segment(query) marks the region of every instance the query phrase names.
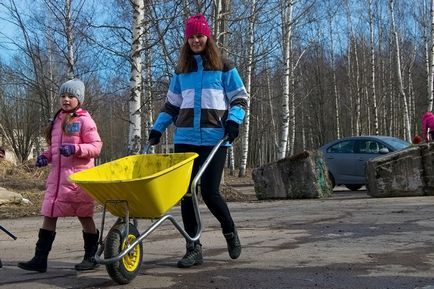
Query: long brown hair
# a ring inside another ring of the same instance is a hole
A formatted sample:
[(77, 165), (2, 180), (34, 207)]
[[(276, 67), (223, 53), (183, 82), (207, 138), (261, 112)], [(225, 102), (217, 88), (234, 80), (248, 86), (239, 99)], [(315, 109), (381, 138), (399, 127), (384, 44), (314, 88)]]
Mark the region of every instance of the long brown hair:
[[(70, 134), (66, 129), (66, 128), (73, 120), (76, 116), (76, 112), (80, 106), (78, 105), (76, 108), (66, 114), (66, 115), (62, 122), (62, 130), (65, 134), (69, 135)], [(44, 135), (45, 135), (45, 139), (48, 145), (51, 145), (52, 131), (54, 124), (55, 121), (58, 116), (63, 110), (59, 109), (54, 116), (47, 127), (46, 127)]]
[[(223, 70), (223, 63), (220, 51), (213, 39), (209, 37), (206, 43), (206, 47), (203, 52), (204, 62), (204, 68), (207, 70)], [(192, 72), (196, 70), (196, 64), (193, 56), (194, 54), (190, 47), (187, 40), (181, 48), (180, 53), (180, 58), (176, 69), (176, 73), (187, 73)]]

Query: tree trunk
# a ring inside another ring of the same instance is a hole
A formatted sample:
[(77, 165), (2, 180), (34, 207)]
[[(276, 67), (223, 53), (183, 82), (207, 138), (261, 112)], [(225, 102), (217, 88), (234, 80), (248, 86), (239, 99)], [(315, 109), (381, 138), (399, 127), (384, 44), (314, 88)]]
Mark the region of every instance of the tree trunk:
[(375, 80), (376, 82), (375, 73), (375, 57), (374, 38), (373, 19), (372, 4), (372, 0), (369, 0), (369, 16), (370, 38), (370, 51), (371, 85), (372, 105), (374, 120), (374, 131), (375, 135), (379, 135), (378, 114), (376, 91)]
[[(256, 5), (256, 0), (251, 0), (251, 16), (249, 17), (248, 32), (248, 40), (247, 49), (248, 53), (247, 58), (247, 69), (245, 87), (248, 93), (251, 94), (251, 88), (253, 64), (254, 42), (255, 40), (254, 35), (255, 23), (257, 14)], [(239, 172), (238, 176), (241, 177), (245, 176), (246, 171), (249, 146), (250, 116), (250, 104), (248, 103), (243, 127), (243, 131), (241, 135), (242, 139), (241, 148), (241, 156)]]
[(69, 79), (73, 79), (75, 75), (74, 72), (75, 60), (74, 56), (73, 43), (73, 30), (71, 18), (71, 0), (65, 0), (65, 24), (67, 44), (67, 75)]
[(279, 140), (280, 139), (278, 150), (277, 158), (281, 159), (285, 157), (287, 153), (288, 140), (289, 134), (289, 123), (290, 113), (289, 109), (290, 99), (290, 75), (291, 71), (290, 62), (290, 45), (292, 29), (292, 14), (294, 2), (293, 0), (287, 1), (281, 1), (283, 8), (281, 13), (282, 23), (282, 33), (284, 68), (284, 73), (283, 88), (282, 99), (281, 124)]
[(131, 48), (131, 66), (130, 87), (129, 110), (129, 117), (128, 154), (137, 154), (140, 152), (141, 138), (141, 103), (142, 81), (142, 62), (141, 58), (144, 12), (144, 7), (143, 0), (135, 0), (131, 2), (133, 9), (133, 36)]
[(336, 68), (334, 54), (335, 54), (334, 41), (332, 23), (332, 19), (333, 19), (330, 15), (329, 22), (329, 26), (330, 44), (331, 48), (330, 51), (331, 63), (331, 67), (333, 71), (333, 91), (335, 103), (335, 114), (336, 132), (336, 136), (339, 140), (341, 138), (340, 123), (340, 118), (339, 113), (340, 115), (339, 97), (338, 93), (336, 75)]
[(401, 69), (400, 50), (397, 30), (396, 27), (394, 15), (394, 0), (389, 0), (389, 5), (391, 17), (393, 38), (395, 46), (395, 54), (396, 72), (398, 80), (399, 91), (402, 102), (404, 109), (404, 126), (405, 138), (407, 141), (411, 141), (411, 136), (409, 116), (408, 105), (407, 98), (404, 90), (404, 86), (403, 82)]

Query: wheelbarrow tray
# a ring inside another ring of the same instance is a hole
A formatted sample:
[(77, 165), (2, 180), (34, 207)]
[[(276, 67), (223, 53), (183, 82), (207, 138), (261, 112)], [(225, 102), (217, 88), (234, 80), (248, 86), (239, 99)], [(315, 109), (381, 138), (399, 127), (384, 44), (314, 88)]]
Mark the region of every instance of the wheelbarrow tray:
[(116, 201), (126, 201), (128, 206), (129, 216), (136, 218), (149, 218), (147, 219), (159, 218), (176, 205), (188, 190), (193, 166), (193, 161), (198, 155), (195, 153), (173, 153), (171, 154), (147, 154), (128, 156), (75, 173), (69, 176), (70, 181), (75, 183), (101, 204), (106, 205), (106, 209), (112, 214), (119, 217), (125, 216), (125, 207), (116, 203)]

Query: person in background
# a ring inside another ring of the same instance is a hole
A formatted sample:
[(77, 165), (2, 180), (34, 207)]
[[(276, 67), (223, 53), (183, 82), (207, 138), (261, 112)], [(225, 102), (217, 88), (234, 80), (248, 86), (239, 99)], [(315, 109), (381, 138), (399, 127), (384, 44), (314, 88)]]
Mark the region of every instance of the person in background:
[(76, 270), (93, 270), (97, 265), (94, 260), (99, 236), (93, 217), (94, 209), (94, 200), (76, 185), (68, 180), (68, 175), (94, 166), (94, 159), (100, 154), (102, 143), (95, 122), (87, 111), (81, 107), (85, 96), (85, 85), (80, 79), (72, 79), (62, 84), (59, 92), (60, 108), (46, 132), (46, 140), (49, 145), (48, 149), (36, 158), (36, 167), (42, 167), (51, 164), (51, 168), (46, 184), (46, 190), (42, 206), (41, 213), (44, 216), (42, 226), (39, 231), (34, 257), (29, 262), (19, 262), (18, 267), (28, 271), (47, 272), (47, 259), (56, 235), (56, 226), (58, 217), (77, 216), (82, 226), (85, 253), (82, 262), (74, 266)]
[[(176, 129), (173, 140), (176, 153), (189, 152), (196, 152), (200, 156), (194, 160), (192, 177), (194, 177), (214, 146), (227, 134), (228, 141), (225, 145), (220, 147), (201, 178), (201, 192), (203, 200), (211, 212), (221, 224), (222, 232), (226, 240), (229, 254), (232, 259), (237, 259), (241, 253), (241, 245), (235, 225), (227, 205), (219, 191), (219, 187), (227, 153), (227, 148), (239, 134), (240, 125), (243, 121), (248, 103), (248, 95), (241, 79), (235, 67), (230, 63), (222, 58), (218, 48), (211, 36), (211, 32), (206, 19), (202, 14), (189, 17), (186, 23), (185, 30), (185, 40), (180, 52), (180, 57), (176, 70), (169, 87), (165, 104), (158, 116), (149, 135), (149, 143), (153, 145), (159, 143), (162, 134), (171, 123), (175, 123)], [(181, 268), (186, 268), (203, 263), (201, 241), (187, 242), (185, 255), (176, 265)], [(181, 201), (181, 209), (183, 222), (186, 232), (191, 236), (195, 236), (197, 229), (197, 225), (191, 196), (186, 195)]]
[(433, 141), (434, 139), (434, 114), (431, 112), (426, 112), (422, 117), (422, 133), (421, 133), (423, 140), (425, 140), (427, 142)]
[(423, 138), (419, 135), (415, 135), (412, 140), (412, 144), (420, 144), (423, 140)]

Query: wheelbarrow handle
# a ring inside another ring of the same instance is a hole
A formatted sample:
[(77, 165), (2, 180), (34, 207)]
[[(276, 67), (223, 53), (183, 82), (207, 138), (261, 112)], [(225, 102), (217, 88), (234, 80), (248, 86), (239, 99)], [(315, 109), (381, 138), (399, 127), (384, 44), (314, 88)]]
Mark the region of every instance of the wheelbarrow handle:
[(0, 224), (0, 229), (4, 232), (9, 236), (15, 240), (18, 238), (2, 226)]
[[(212, 159), (217, 150), (224, 142), (228, 140), (228, 136), (226, 133), (223, 138), (216, 144), (213, 150), (210, 154), (209, 160), (208, 162)], [(149, 154), (149, 152), (153, 144), (152, 145), (150, 141), (147, 141), (144, 146), (142, 150), (142, 154)], [(207, 166), (206, 164), (205, 168)]]
[(197, 196), (197, 184), (199, 180), (213, 158), (220, 146), (224, 144), (228, 140), (228, 135), (225, 135), (213, 148), (193, 179), (190, 186), (190, 195), (192, 198), (194, 211), (196, 219), (196, 231), (195, 236), (191, 237), (187, 233), (183, 233), (184, 236), (188, 241), (193, 242), (199, 240), (202, 230), (202, 222), (200, 214), (198, 201)]
[(152, 146), (149, 141), (147, 141), (144, 146), (142, 152), (142, 154), (149, 154), (149, 152)]

